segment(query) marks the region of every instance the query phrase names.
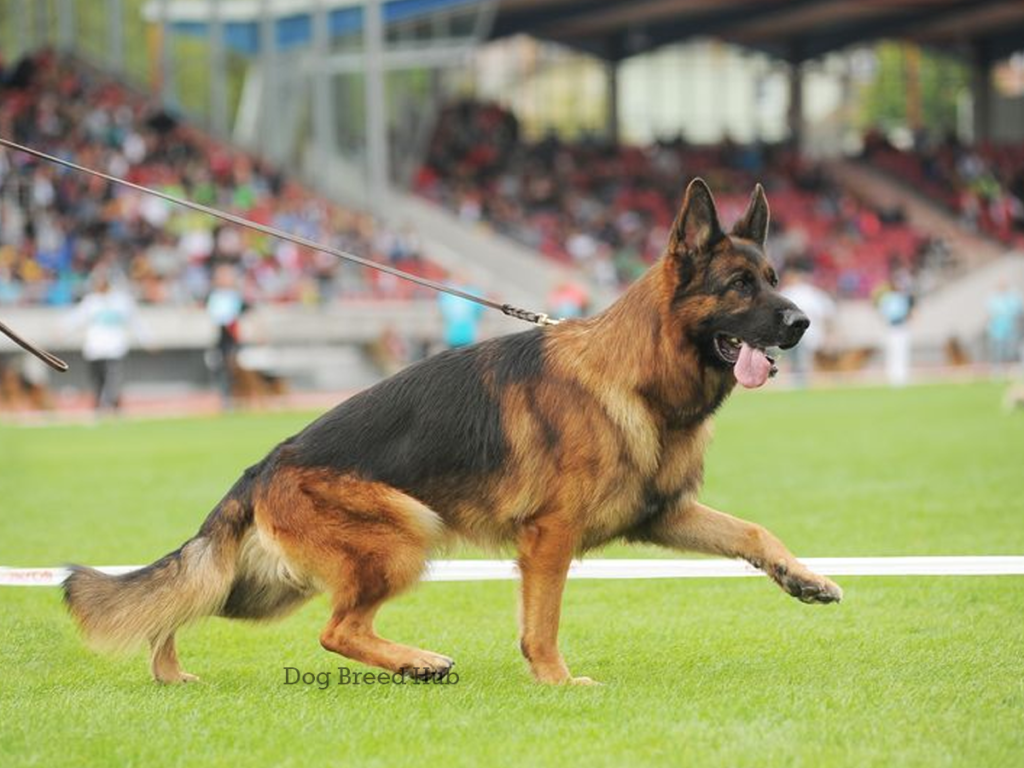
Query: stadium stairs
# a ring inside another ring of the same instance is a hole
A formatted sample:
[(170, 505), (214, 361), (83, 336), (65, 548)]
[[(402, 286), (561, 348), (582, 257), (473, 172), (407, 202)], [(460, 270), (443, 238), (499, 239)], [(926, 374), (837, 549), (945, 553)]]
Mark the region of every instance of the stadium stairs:
[[(939, 367), (947, 363), (946, 347), (953, 338), (976, 360), (982, 359), (987, 297), (1002, 279), (1024, 281), (1024, 259), (988, 239), (968, 231), (945, 211), (881, 173), (857, 163), (836, 160), (828, 168), (840, 184), (883, 207), (898, 207), (904, 210), (914, 228), (942, 238), (957, 256), (955, 265), (938, 287), (921, 297), (911, 323), (914, 362)], [(551, 262), (509, 239), (481, 227), (467, 225), (448, 211), (408, 194), (392, 193), (397, 222), (413, 223), (425, 240), (428, 252), (452, 272), (481, 270), (482, 279), (490, 274), (498, 293), (515, 297), (530, 307), (537, 307), (556, 283), (570, 276), (579, 281), (581, 275)], [(837, 351), (872, 350), (878, 353), (874, 363), (879, 364), (887, 328), (872, 302), (865, 300), (840, 301), (834, 341)], [(605, 305), (613, 297), (596, 293), (596, 307)]]
[[(885, 174), (862, 163), (847, 161), (833, 161), (827, 165), (833, 178), (852, 192), (884, 208), (895, 207), (901, 208), (914, 228), (934, 235), (944, 240), (955, 255), (956, 263), (939, 286), (919, 299), (911, 323), (914, 363), (940, 365), (946, 362), (945, 350), (950, 340), (955, 339), (975, 362), (982, 359), (987, 299), (1001, 280), (1024, 283), (1024, 259), (1021, 254), (1010, 252), (990, 239), (967, 230), (946, 211)], [(887, 328), (871, 301), (841, 301), (835, 325), (840, 331), (839, 345), (849, 349), (882, 348)]]
[[(412, 227), (422, 242), (426, 253), (455, 277), (469, 283), (486, 294), (531, 310), (544, 311), (547, 297), (559, 285), (567, 280), (587, 283), (577, 271), (558, 264), (508, 238), (496, 234), (483, 225), (469, 226), (449, 211), (393, 186), (387, 190), (383, 219), (395, 228)], [(304, 162), (306, 182), (341, 204), (359, 208), (365, 205), (365, 188), (361, 170), (340, 156), (323, 158), (310, 151)], [(605, 303), (611, 300), (612, 296), (602, 296)]]
[[(954, 338), (975, 362), (982, 359), (987, 297), (1002, 280), (1024, 282), (1024, 259), (986, 238), (966, 230), (947, 212), (883, 174), (860, 163), (835, 160), (828, 168), (839, 183), (882, 207), (900, 207), (915, 228), (945, 240), (956, 255), (956, 265), (937, 288), (921, 297), (911, 322), (914, 364), (945, 366), (947, 344)], [(488, 293), (531, 309), (543, 309), (546, 296), (566, 278), (586, 283), (580, 273), (557, 263), (481, 225), (469, 225), (447, 210), (411, 194), (393, 188), (388, 192), (387, 221), (394, 226), (412, 225), (423, 240), (426, 252), (454, 275), (461, 275)], [(838, 351), (871, 350), (877, 353), (873, 364), (880, 364), (880, 351), (884, 346), (886, 327), (874, 305), (868, 300), (840, 301), (833, 342)], [(340, 203), (358, 205), (359, 171), (340, 158), (327, 161), (308, 159), (307, 179)], [(523, 326), (503, 318), (487, 317), (486, 333), (514, 330)], [(596, 307), (605, 306), (614, 298), (589, 285)], [(438, 321), (432, 308), (422, 316), (422, 329)], [(412, 328), (416, 326), (416, 308), (405, 309)]]

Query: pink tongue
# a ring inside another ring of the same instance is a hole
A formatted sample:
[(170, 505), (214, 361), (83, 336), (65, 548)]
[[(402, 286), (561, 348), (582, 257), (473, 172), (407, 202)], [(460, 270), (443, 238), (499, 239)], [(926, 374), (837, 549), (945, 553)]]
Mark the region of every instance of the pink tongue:
[(741, 385), (747, 388), (756, 388), (762, 386), (768, 379), (771, 369), (771, 363), (763, 351), (752, 347), (744, 342), (734, 367), (734, 373), (737, 380)]

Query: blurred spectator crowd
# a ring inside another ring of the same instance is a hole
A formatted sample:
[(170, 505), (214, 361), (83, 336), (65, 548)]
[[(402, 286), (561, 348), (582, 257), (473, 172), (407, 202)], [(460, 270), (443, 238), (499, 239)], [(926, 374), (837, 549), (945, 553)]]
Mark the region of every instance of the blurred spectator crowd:
[(856, 197), (834, 184), (820, 168), (787, 148), (747, 145), (690, 146), (681, 140), (665, 141), (646, 147), (611, 146), (597, 139), (566, 143), (551, 135), (536, 143), (522, 141), (515, 115), (494, 104), (465, 101), (448, 106), (442, 113), (425, 162), (414, 183), (418, 193), (456, 212), (463, 220), (483, 224), (555, 259), (583, 266), (600, 283), (614, 289), (630, 282), (661, 254), (687, 180), (698, 175), (706, 178), (715, 194), (723, 224), (728, 226), (743, 213), (755, 181), (765, 184), (773, 214), (769, 255), (783, 266), (795, 266), (810, 274), (814, 283), (840, 297), (869, 297), (898, 270), (915, 274), (941, 266), (950, 259), (944, 245), (909, 227), (900, 210), (885, 210)]
[(874, 165), (911, 184), (919, 191), (960, 216), (963, 223), (1012, 247), (1024, 247), (1024, 144), (997, 145), (987, 143), (968, 147), (950, 136), (938, 143), (910, 151), (896, 149), (880, 133), (866, 136), (865, 155)]
[[(248, 230), (233, 227), (156, 198), (11, 151), (0, 151), (0, 304), (71, 304), (87, 290), (90, 275), (96, 272), (126, 277), (141, 303), (188, 305), (202, 303), (210, 292), (211, 274), (220, 263), (236, 266), (247, 302), (300, 302), (319, 305), (342, 297), (405, 298), (423, 291), (416, 285)], [(160, 105), (74, 60), (44, 52), (5, 65), (0, 60), (0, 135), (77, 163), (362, 255), (427, 277), (443, 277), (442, 269), (424, 258), (415, 233), (382, 228), (369, 215), (336, 206), (248, 154), (216, 140), (163, 110)]]

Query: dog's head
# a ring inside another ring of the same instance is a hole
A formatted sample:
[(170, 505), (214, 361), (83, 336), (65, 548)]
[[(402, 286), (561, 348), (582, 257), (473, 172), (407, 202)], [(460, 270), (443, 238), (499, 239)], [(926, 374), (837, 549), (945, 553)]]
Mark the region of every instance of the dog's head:
[(767, 200), (760, 184), (756, 186), (745, 214), (727, 234), (721, 229), (714, 200), (706, 183), (697, 177), (688, 186), (682, 206), (674, 224), (666, 254), (665, 266), (671, 290), (670, 322), (682, 333), (684, 341), (694, 345), (705, 366), (733, 372), (738, 382), (747, 387), (762, 386), (773, 371), (773, 362), (766, 352), (769, 347), (789, 348), (796, 345), (809, 325), (808, 317), (793, 303), (779, 293), (777, 274), (763, 253), (770, 218)]

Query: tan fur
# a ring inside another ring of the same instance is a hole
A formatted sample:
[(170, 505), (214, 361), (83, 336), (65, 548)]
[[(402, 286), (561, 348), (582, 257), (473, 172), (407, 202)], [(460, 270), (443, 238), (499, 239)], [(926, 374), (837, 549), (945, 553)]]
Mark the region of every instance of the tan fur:
[(152, 673), (159, 682), (185, 682), (198, 679), (179, 669), (173, 638), (177, 629), (216, 612), (222, 603), (233, 575), (233, 553), (227, 548), (215, 548), (210, 539), (196, 538), (184, 545), (176, 561), (151, 565), (152, 572), (145, 579), (133, 574), (115, 577), (90, 569), (80, 569), (66, 583), (68, 607), (90, 645), (97, 650), (120, 652), (131, 650), (145, 643), (150, 644)]
[[(516, 383), (498, 391), (510, 459), (498, 476), (478, 479), (477, 502), (453, 507), (440, 516), (392, 488), (326, 472), (301, 477), (290, 471), (257, 505), (257, 524), (275, 538), (290, 561), (322, 583), (331, 594), (335, 610), (320, 639), (324, 647), (360, 661), (394, 670), (422, 666), (443, 672), (451, 662), (445, 657), (383, 640), (374, 633), (371, 621), (382, 602), (417, 580), (431, 545), (441, 539), (440, 526), (479, 543), (514, 543), (522, 576), (521, 646), (538, 681), (589, 683), (590, 679), (572, 677), (556, 645), (562, 590), (572, 557), (619, 536), (687, 550), (745, 558), (762, 567), (787, 590), (829, 589), (835, 585), (810, 573), (767, 531), (696, 503), (711, 423), (701, 418), (686, 424), (727, 382), (724, 373), (703, 368), (680, 333), (690, 319), (671, 315), (672, 271), (664, 262), (635, 284), (617, 304), (597, 318), (563, 323), (547, 331), (547, 368), (542, 382), (530, 391)], [(651, 490), (674, 501), (655, 526), (642, 521), (642, 497)], [(667, 423), (665, 410), (684, 422), (682, 426)], [(557, 444), (548, 446), (545, 431), (557, 434)]]
[[(92, 646), (98, 649), (113, 651), (131, 650), (145, 642), (160, 642), (166, 637), (165, 627), (185, 625), (197, 618), (214, 612), (223, 596), (225, 581), (230, 579), (233, 567), (213, 551), (208, 540), (194, 539), (182, 548), (180, 564), (159, 565), (153, 579), (126, 581), (121, 577), (111, 577), (94, 570), (81, 571), (72, 586), (72, 612)], [(159, 592), (168, 584), (175, 592), (173, 601), (161, 600)], [(179, 569), (191, 575), (186, 581), (171, 580), (173, 573)]]
[(320, 639), (324, 647), (354, 659), (394, 671), (425, 675), (423, 670), (446, 671), (451, 661), (435, 654), (383, 640), (373, 633), (372, 619), (383, 600), (415, 584), (426, 565), (426, 554), (441, 538), (442, 524), (437, 515), (419, 502), (388, 486), (320, 470), (284, 470), (256, 500), (256, 524), (259, 531), (274, 541), (288, 562), (287, 568), (327, 591), (332, 601), (332, 616)]
[[(734, 385), (730, 372), (704, 366), (686, 336), (687, 329), (720, 306), (722, 298), (705, 296), (675, 307), (678, 269), (673, 242), (667, 255), (606, 312), (592, 319), (566, 322), (546, 331), (545, 376), (538, 382), (495, 387), (511, 456), (497, 476), (476, 479), (476, 504), (463, 502), (443, 512), (446, 528), (480, 543), (515, 543), (522, 578), (521, 647), (538, 681), (589, 683), (590, 679), (573, 677), (556, 646), (561, 597), (572, 556), (620, 536), (686, 550), (744, 558), (766, 570), (784, 589), (806, 601), (838, 599), (838, 586), (809, 572), (765, 529), (707, 508), (696, 501), (703, 473), (703, 455), (712, 431), (704, 411)], [(339, 524), (335, 506), (329, 514), (289, 499), (288, 516), (303, 508), (302, 535), (283, 545), (311, 568), (326, 559), (341, 571), (334, 587), (335, 613), (320, 640), (327, 649), (391, 669), (419, 663), (443, 670), (447, 658), (381, 640), (372, 631), (372, 619), (382, 601), (410, 584), (428, 553), (429, 536), (416, 541), (399, 535), (404, 528), (397, 501), (381, 497), (379, 489), (353, 487), (354, 479), (337, 477), (329, 481), (348, 507), (374, 507), (382, 521), (362, 519), (341, 538), (330, 532)], [(383, 550), (408, 567), (393, 582), (381, 576), (377, 553)], [(728, 274), (730, 255), (726, 238), (710, 268)], [(667, 507), (648, 521), (645, 499), (650, 496)], [(285, 507), (276, 502), (264, 507), (275, 520)], [(362, 584), (367, 597), (353, 597), (354, 584)]]
[[(373, 620), (382, 603), (418, 581), (430, 552), (454, 535), (481, 544), (515, 547), (522, 576), (521, 647), (537, 680), (547, 683), (589, 683), (589, 678), (573, 677), (556, 645), (562, 594), (571, 558), (616, 538), (655, 543), (681, 550), (744, 558), (764, 570), (785, 590), (807, 602), (832, 602), (842, 595), (836, 584), (810, 572), (766, 529), (703, 506), (697, 500), (703, 476), (703, 456), (711, 434), (710, 415), (736, 383), (730, 368), (705, 364), (688, 333), (722, 306), (742, 309), (743, 297), (696, 292), (677, 302), (686, 271), (698, 286), (708, 275), (721, 282), (738, 263), (752, 263), (725, 237), (713, 243), (714, 258), (689, 261), (693, 238), (707, 237), (717, 229), (689, 215), (686, 202), (664, 257), (610, 308), (594, 318), (564, 322), (544, 330), (542, 373), (499, 384), (489, 373), (480, 382), (499, 405), (505, 450), (499, 470), (437, 481), (458, 484), (457, 493), (437, 493), (437, 510), (397, 489), (345, 471), (290, 465), (287, 445), (251, 492), (251, 521), (227, 507), (221, 532), (195, 539), (184, 548), (179, 561), (153, 567), (151, 578), (117, 583), (79, 571), (69, 589), (69, 605), (87, 633), (122, 644), (149, 639), (153, 647), (153, 674), (160, 680), (190, 679), (177, 664), (172, 630), (203, 614), (260, 619), (285, 613), (319, 590), (328, 592), (333, 612), (319, 639), (324, 648), (364, 663), (419, 676), (444, 676), (453, 663), (448, 657), (386, 640), (374, 633)], [(767, 211), (752, 208), (764, 195), (758, 188), (745, 220), (767, 222)], [(713, 208), (709, 194), (698, 206), (705, 218)], [(769, 264), (763, 261), (764, 280), (775, 283)]]
[(236, 573), (239, 542), (231, 531), (245, 515), (245, 510), (235, 501), (226, 500), (216, 524), (208, 527), (178, 550), (140, 571), (114, 576), (85, 567), (75, 567), (63, 586), (66, 606), (92, 648), (112, 652), (128, 651), (148, 643), (151, 656), (151, 670), (158, 683), (188, 682), (199, 679), (180, 669), (175, 648), (175, 634), (178, 629), (221, 610)]

